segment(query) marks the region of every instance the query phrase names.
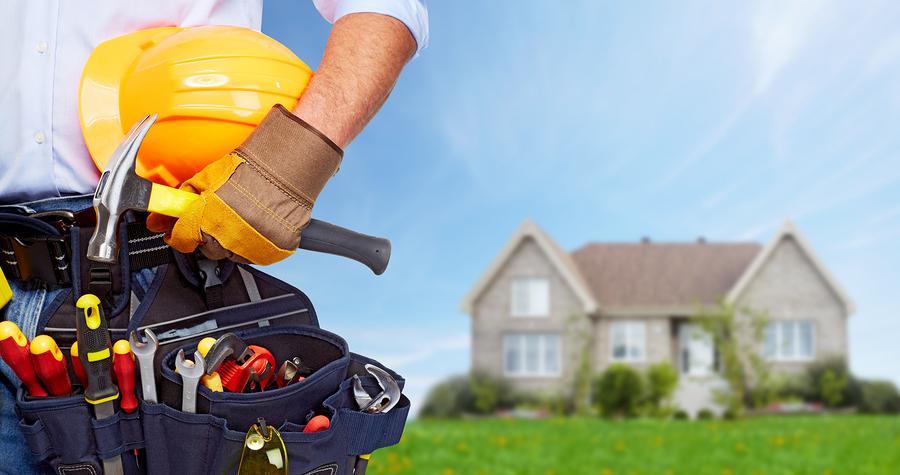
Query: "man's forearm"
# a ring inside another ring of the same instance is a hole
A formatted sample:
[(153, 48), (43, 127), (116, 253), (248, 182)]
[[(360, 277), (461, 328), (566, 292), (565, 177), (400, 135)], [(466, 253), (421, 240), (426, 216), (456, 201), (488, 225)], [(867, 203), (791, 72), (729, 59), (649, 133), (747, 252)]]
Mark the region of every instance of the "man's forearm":
[(403, 67), (417, 49), (415, 40), (405, 25), (392, 17), (369, 13), (358, 13), (345, 16), (335, 23), (331, 32), (321, 64), (293, 112), (323, 133), (339, 146), (344, 149), (366, 125), (380, 108), (390, 93)]

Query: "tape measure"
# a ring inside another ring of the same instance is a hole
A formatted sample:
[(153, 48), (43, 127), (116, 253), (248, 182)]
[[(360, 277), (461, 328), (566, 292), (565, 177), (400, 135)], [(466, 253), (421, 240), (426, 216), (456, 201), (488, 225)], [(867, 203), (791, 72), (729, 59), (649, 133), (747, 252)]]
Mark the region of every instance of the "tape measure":
[(0, 270), (0, 309), (4, 306), (11, 300), (12, 296), (12, 291), (1, 269)]

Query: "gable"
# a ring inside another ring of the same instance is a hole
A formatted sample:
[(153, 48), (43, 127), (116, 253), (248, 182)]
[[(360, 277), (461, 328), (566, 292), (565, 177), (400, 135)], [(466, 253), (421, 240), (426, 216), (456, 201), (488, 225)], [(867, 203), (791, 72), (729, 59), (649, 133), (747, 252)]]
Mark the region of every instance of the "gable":
[(814, 253), (809, 245), (789, 221), (787, 222), (748, 269), (728, 295), (729, 301), (763, 305), (777, 302), (782, 308), (808, 308), (826, 305), (838, 307), (848, 314), (854, 312), (854, 305), (841, 287)]
[(531, 220), (525, 220), (464, 299), (461, 305), (463, 311), (471, 315), (475, 303), (489, 287), (505, 267), (521, 245), (526, 241), (533, 243), (534, 247), (552, 267), (559, 274), (560, 278), (576, 297), (585, 313), (591, 314), (596, 311), (597, 305), (572, 260), (560, 247), (536, 225)]

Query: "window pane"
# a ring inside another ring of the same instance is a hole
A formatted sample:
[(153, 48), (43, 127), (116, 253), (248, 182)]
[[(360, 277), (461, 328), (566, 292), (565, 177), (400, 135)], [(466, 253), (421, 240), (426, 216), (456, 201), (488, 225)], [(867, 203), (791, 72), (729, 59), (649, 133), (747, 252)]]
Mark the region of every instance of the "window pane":
[(525, 335), (525, 374), (537, 374), (539, 371), (539, 360), (540, 356), (539, 347), (539, 342), (540, 336), (535, 334)]
[(528, 305), (528, 281), (521, 279), (517, 279), (512, 282), (511, 303), (511, 313), (515, 316), (527, 315)]
[(814, 356), (813, 343), (813, 329), (814, 327), (812, 322), (799, 322), (798, 326), (799, 334), (799, 342), (798, 355), (807, 358), (811, 358)]
[(626, 341), (626, 325), (622, 322), (621, 322), (611, 324), (611, 342), (613, 358), (617, 360), (625, 359), (627, 354)]
[(516, 374), (521, 373), (521, 338), (517, 335), (507, 335), (504, 339), (504, 343), (505, 349), (504, 353), (505, 357), (505, 369), (508, 374)]
[(544, 338), (545, 354), (544, 365), (545, 373), (550, 374), (557, 374), (560, 370), (560, 358), (559, 337), (556, 335), (545, 335)]
[(776, 336), (776, 323), (768, 323), (765, 329), (764, 335), (763, 356), (766, 358), (774, 358), (776, 355), (776, 349), (777, 345)]
[(629, 354), (631, 359), (640, 360), (644, 358), (645, 342), (645, 324), (642, 322), (634, 322), (629, 324), (630, 328), (629, 337)]
[(549, 314), (549, 282), (545, 279), (530, 279), (530, 284), (529, 289), (530, 297), (529, 301), (530, 307), (528, 310), (528, 315), (537, 316), (545, 316)]
[(784, 358), (792, 358), (795, 354), (795, 347), (794, 322), (781, 322), (781, 336), (780, 355)]

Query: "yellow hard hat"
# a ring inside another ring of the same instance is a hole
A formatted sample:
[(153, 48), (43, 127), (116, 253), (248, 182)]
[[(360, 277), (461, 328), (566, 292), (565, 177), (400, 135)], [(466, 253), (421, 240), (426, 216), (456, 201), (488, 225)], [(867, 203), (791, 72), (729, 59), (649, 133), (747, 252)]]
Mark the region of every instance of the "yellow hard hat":
[(285, 46), (255, 30), (230, 26), (200, 26), (191, 28), (165, 27), (138, 31), (109, 40), (97, 46), (87, 61), (82, 75), (79, 96), (79, 111), (84, 139), (95, 164), (102, 170), (118, 144), (133, 124), (146, 115), (156, 113), (159, 117), (142, 144), (137, 163), (137, 173), (158, 183), (176, 187), (210, 163), (224, 156), (244, 141), (273, 105), (280, 104), (292, 110), (313, 74), (312, 70)]

